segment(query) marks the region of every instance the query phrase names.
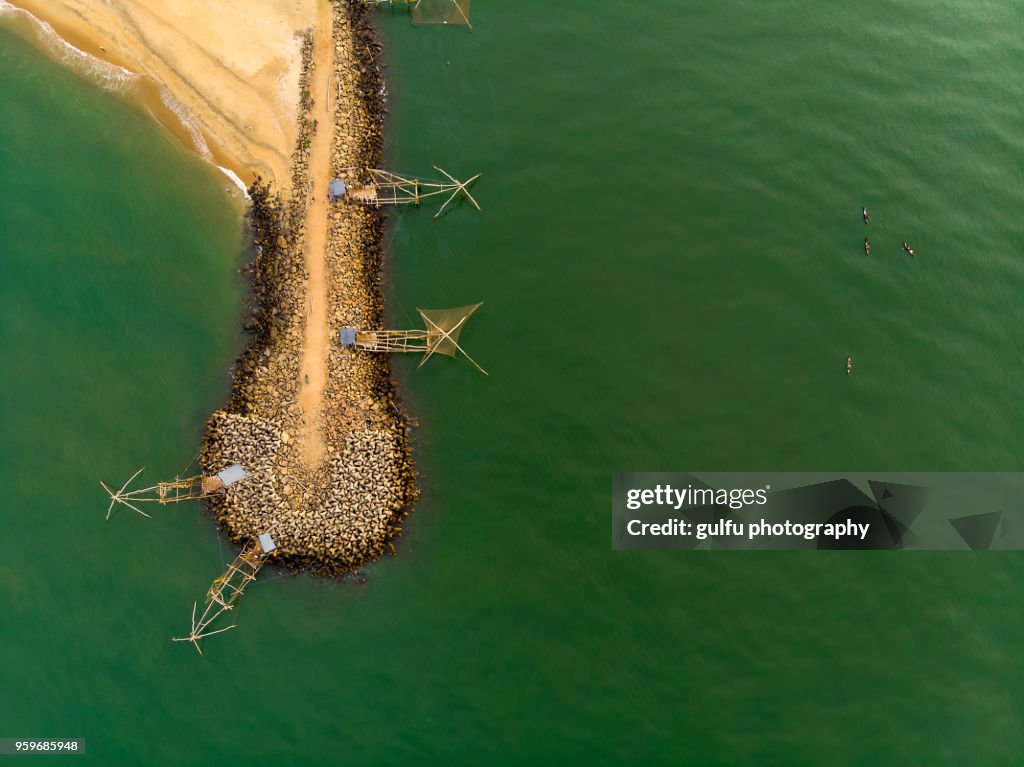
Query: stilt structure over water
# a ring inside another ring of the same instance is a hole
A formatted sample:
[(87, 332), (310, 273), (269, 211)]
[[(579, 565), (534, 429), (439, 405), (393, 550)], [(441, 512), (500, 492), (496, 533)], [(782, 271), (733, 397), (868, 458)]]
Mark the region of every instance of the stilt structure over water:
[(375, 6), (404, 7), (410, 10), (413, 24), (447, 24), (464, 25), (472, 29), (472, 25), (469, 20), (470, 0), (361, 0), (366, 4)]
[(228, 567), (224, 574), (214, 580), (207, 593), (203, 613), (197, 618), (197, 602), (193, 606), (191, 632), (186, 636), (173, 638), (173, 641), (188, 641), (193, 643), (199, 653), (203, 654), (199, 644), (200, 639), (232, 629), (236, 624), (213, 630), (209, 628), (220, 616), (232, 609), (248, 584), (254, 581), (269, 555), (277, 548), (270, 533), (262, 533), (256, 540), (250, 541)]
[(233, 464), (212, 476), (197, 475), (166, 482), (160, 482), (153, 486), (135, 490), (127, 490), (128, 486), (144, 471), (144, 467), (140, 469), (116, 492), (104, 483), (100, 483), (111, 498), (106, 517), (108, 521), (117, 503), (123, 505), (148, 518), (151, 516), (135, 505), (154, 502), (161, 504), (174, 503), (189, 500), (197, 500), (226, 492), (229, 487), (246, 476), (246, 471), (238, 464)]
[(482, 303), (450, 309), (434, 310), (417, 309), (427, 328), (423, 330), (381, 330), (369, 331), (351, 327), (340, 329), (339, 340), (342, 346), (370, 352), (420, 352), (424, 354), (420, 367), (435, 353), (455, 358), (459, 351), (473, 366), (486, 375), (488, 374), (458, 343), (459, 336), (468, 318), (481, 306)]
[(418, 205), (425, 200), (444, 195), (449, 196), (434, 217), (439, 218), (453, 201), (464, 196), (480, 212), (480, 207), (467, 188), (483, 174), (479, 173), (464, 182), (459, 181), (438, 166), (433, 167), (448, 180), (435, 180), (397, 174), (385, 170), (348, 168), (343, 170), (343, 177), (330, 180), (329, 195), (332, 202), (342, 199), (359, 204), (380, 207), (386, 205)]

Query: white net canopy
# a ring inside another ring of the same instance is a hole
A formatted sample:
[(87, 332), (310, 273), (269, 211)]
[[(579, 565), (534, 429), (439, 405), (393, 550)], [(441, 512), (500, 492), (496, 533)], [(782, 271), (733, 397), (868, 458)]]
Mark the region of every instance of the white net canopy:
[(427, 351), (421, 364), (431, 356), (436, 353), (454, 357), (460, 352), (478, 369), (486, 373), (466, 352), (459, 344), (459, 337), (468, 319), (483, 303), (448, 309), (431, 310), (417, 309), (423, 319), (427, 329)]
[(470, 0), (417, 0), (412, 6), (412, 22), (416, 24), (459, 24), (471, 26), (469, 19), (470, 9)]

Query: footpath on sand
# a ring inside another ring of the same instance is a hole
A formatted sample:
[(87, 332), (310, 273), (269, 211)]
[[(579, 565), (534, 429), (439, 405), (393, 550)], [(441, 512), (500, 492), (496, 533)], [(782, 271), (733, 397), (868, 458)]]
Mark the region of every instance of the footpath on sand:
[(333, 53), (331, 8), (327, 0), (318, 2), (317, 24), (314, 33), (312, 62), (310, 76), (310, 91), (313, 103), (314, 128), (310, 138), (309, 161), (309, 178), (311, 185), (305, 219), (304, 255), (307, 274), (307, 301), (308, 311), (300, 374), (298, 402), (304, 417), (304, 427), (300, 436), (304, 458), (312, 468), (320, 464), (325, 454), (323, 427), (323, 393), (326, 386), (330, 334), (328, 324), (328, 294), (325, 256), (327, 244), (328, 208), (327, 190), (331, 174), (331, 136), (328, 92)]
[(290, 566), (334, 574), (350, 572), (389, 550), (417, 493), (409, 446), (408, 421), (398, 401), (386, 356), (343, 347), (333, 339), (335, 327), (380, 327), (383, 320), (381, 285), (383, 221), (380, 211), (364, 206), (327, 203), (328, 180), (350, 167), (379, 167), (383, 157), (383, 87), (375, 56), (379, 49), (364, 4), (318, 0), (316, 26), (305, 38), (300, 84), (301, 104), (289, 200), (256, 183), (250, 190), (256, 259), (249, 269), (255, 310), (248, 326), (254, 337), (236, 364), (230, 404), (209, 418), (200, 457), (204, 471), (212, 473), (239, 462), (249, 474), (226, 494), (210, 498), (210, 508), (231, 540), (241, 544), (268, 530), (275, 536), (277, 560)]

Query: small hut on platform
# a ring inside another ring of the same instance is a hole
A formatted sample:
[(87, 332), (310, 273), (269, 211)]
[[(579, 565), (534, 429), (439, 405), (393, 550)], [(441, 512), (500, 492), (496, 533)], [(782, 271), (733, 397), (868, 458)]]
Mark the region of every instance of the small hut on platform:
[(329, 190), (328, 192), (330, 201), (335, 202), (340, 199), (344, 198), (347, 192), (347, 186), (344, 180), (340, 179), (334, 179), (329, 181)]
[(483, 302), (472, 305), (449, 309), (433, 310), (417, 309), (425, 324), (425, 330), (363, 330), (351, 327), (340, 329), (339, 342), (344, 347), (354, 348), (369, 352), (418, 352), (424, 354), (420, 367), (434, 354), (441, 354), (455, 358), (459, 351), (473, 366), (486, 375), (486, 371), (459, 345), (459, 336), (468, 318), (481, 306)]
[(483, 174), (477, 174), (465, 182), (457, 180), (441, 168), (433, 167), (448, 180), (439, 180), (403, 175), (384, 170), (351, 168), (343, 169), (343, 178), (333, 179), (329, 182), (329, 197), (332, 202), (343, 200), (358, 204), (379, 207), (387, 205), (418, 205), (439, 196), (447, 195), (447, 199), (435, 215), (435, 219), (440, 217), (451, 203), (459, 198), (466, 198), (478, 211), (482, 209), (467, 189)]
[(165, 504), (205, 498), (224, 493), (234, 484), (247, 476), (246, 470), (238, 464), (232, 464), (213, 475), (196, 475), (165, 482), (159, 482), (154, 486), (128, 491), (128, 487), (144, 470), (144, 466), (131, 476), (118, 491), (114, 491), (102, 481), (99, 482), (111, 498), (106, 517), (108, 521), (117, 503), (123, 505), (146, 517), (151, 517), (135, 504), (154, 503)]

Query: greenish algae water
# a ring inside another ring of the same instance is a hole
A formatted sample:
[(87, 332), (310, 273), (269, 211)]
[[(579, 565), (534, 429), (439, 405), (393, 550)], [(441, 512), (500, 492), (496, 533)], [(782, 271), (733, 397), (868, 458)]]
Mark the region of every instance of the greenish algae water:
[[(49, 295), (54, 270), (23, 255), (16, 281), (4, 276), (5, 308), (32, 301), (50, 325), (4, 319), (4, 405), (7, 502), (3, 593), (10, 597), (2, 647), (0, 718), (9, 734), (87, 736), (86, 764), (383, 764), (1006, 765), (1023, 761), (1019, 594), (1024, 574), (1019, 554), (611, 552), (609, 476), (617, 470), (1016, 470), (1022, 420), (1014, 394), (1022, 362), (1021, 124), (1015, 113), (1024, 84), (1019, 13), (1011, 3), (870, 2), (853, 7), (735, 2), (552, 5), (474, 2), (474, 30), (410, 27), (402, 15), (381, 14), (390, 92), (389, 160), (397, 169), (424, 174), (435, 163), (462, 177), (486, 171), (474, 191), (485, 213), (464, 206), (437, 222), (426, 209), (393, 214), (389, 231), (389, 320), (412, 323), (415, 309), (487, 301), (461, 338), (491, 377), (449, 360), (394, 362), (414, 413), (424, 496), (395, 557), (371, 566), (367, 586), (267, 577), (244, 597), (235, 631), (207, 642), (205, 659), (165, 638), (181, 630), (226, 553), (198, 509), (163, 510), (153, 521), (123, 516), (105, 526), (95, 477), (124, 477), (141, 462), (167, 473), (187, 461), (206, 413), (221, 401), (234, 344), (239, 223), (216, 178), (138, 124), (137, 147), (125, 139), (129, 115), (4, 37), (0, 88), (33, 126), (15, 146), (18, 180), (1, 184), (5, 235), (42, 210), (73, 245), (83, 236), (70, 206), (117, 192), (112, 180), (87, 197), (55, 184), (14, 220), (26, 180), (52, 171), (54, 150), (35, 150), (41, 125), (51, 125), (55, 147), (106, 146), (133, 194), (105, 206), (108, 232), (65, 268), (82, 270), (64, 298)], [(90, 288), (124, 211), (136, 209), (157, 166), (188, 194), (152, 190), (165, 237), (190, 237), (189, 265), (207, 278), (190, 281), (180, 248), (125, 255), (132, 312)], [(90, 311), (108, 313), (101, 340), (85, 354)], [(60, 122), (41, 116), (52, 102), (76, 104)], [(48, 432), (60, 428), (73, 449), (54, 450)], [(115, 132), (97, 117), (113, 110), (123, 120)], [(65, 172), (91, 166), (94, 147)], [(901, 255), (901, 240), (914, 243), (917, 259)]]

